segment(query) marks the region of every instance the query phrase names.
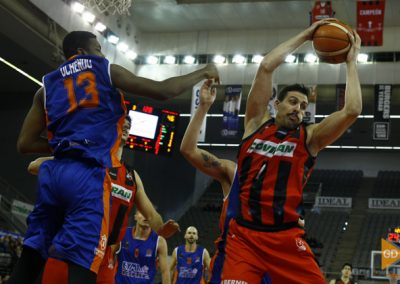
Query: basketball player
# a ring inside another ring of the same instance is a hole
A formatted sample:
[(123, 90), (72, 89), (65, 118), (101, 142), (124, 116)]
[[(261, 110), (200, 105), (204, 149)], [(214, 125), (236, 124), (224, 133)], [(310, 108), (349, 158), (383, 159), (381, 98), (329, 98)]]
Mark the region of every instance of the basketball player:
[(318, 152), (339, 138), (356, 120), (362, 109), (360, 85), (356, 65), (357, 55), (360, 48), (360, 39), (356, 33), (354, 38), (350, 36), (352, 45), (347, 56), (346, 65), (347, 72), (345, 105), (343, 109), (332, 114), (317, 124), (305, 125), (302, 121), (308, 102), (308, 89), (297, 84), (286, 87), (280, 92), (275, 102), (276, 118), (272, 119), (267, 110), (267, 105), (272, 93), (272, 76), (276, 68), (284, 62), (285, 57), (311, 38), (316, 28), (328, 22), (324, 20), (315, 23), (302, 32), (276, 47), (263, 58), (255, 77), (247, 101), (245, 117), (245, 130), (238, 157), (238, 167), (240, 194), (239, 198), (240, 206), (238, 216), (230, 222), (221, 283), (258, 283), (266, 273), (273, 284), (280, 283), (306, 283), (321, 284), (326, 283), (309, 247), (303, 238), (304, 231), (297, 227), (298, 219), (302, 211), (302, 191), (312, 170)]
[[(68, 283), (95, 283), (98, 270), (105, 252), (108, 237), (109, 201), (111, 186), (110, 178), (106, 169), (121, 166), (116, 156), (119, 145), (125, 113), (124, 99), (117, 88), (127, 92), (162, 100), (176, 96), (203, 78), (218, 78), (217, 69), (211, 65), (189, 74), (159, 82), (138, 77), (122, 67), (108, 62), (101, 52), (101, 46), (92, 33), (78, 31), (67, 34), (63, 42), (64, 55), (68, 60), (54, 71), (43, 77), (44, 87), (38, 90), (34, 98), (32, 106), (25, 119), (17, 143), (18, 151), (22, 153), (53, 153), (56, 159), (43, 162), (41, 166), (38, 195), (34, 210), (28, 218), (28, 229), (25, 237), (23, 251), (10, 280), (11, 284), (34, 283), (48, 256), (68, 262)], [(48, 139), (40, 136), (47, 126)]]
[(204, 272), (206, 268), (209, 272), (210, 262), (210, 256), (207, 250), (201, 246), (197, 245), (198, 237), (198, 233), (197, 229), (193, 226), (189, 226), (186, 231), (184, 236), (185, 240), (185, 245), (182, 245), (175, 248), (172, 254), (171, 264), (170, 269), (173, 276), (173, 284), (201, 284), (205, 283), (204, 276)]
[[(111, 284), (115, 283), (116, 265), (115, 261), (116, 257), (115, 253), (119, 244), (125, 235), (129, 215), (134, 204), (146, 217), (147, 223), (159, 234), (167, 238), (171, 236), (179, 229), (179, 225), (171, 219), (164, 225), (161, 217), (155, 209), (145, 193), (142, 181), (136, 171), (129, 168), (121, 159), (124, 146), (129, 135), (129, 131), (131, 124), (131, 119), (127, 115), (123, 127), (120, 147), (117, 153), (118, 158), (121, 160), (122, 166), (118, 168), (113, 168), (109, 170), (112, 185), (110, 225), (109, 235), (106, 252), (97, 275), (97, 284)], [(54, 258), (48, 258), (43, 276), (42, 283), (64, 283), (66, 280), (66, 273), (63, 268), (67, 267), (66, 263)], [(28, 171), (37, 176), (41, 164), (46, 160), (53, 159), (53, 157), (48, 157), (44, 158), (39, 158), (29, 164)]]
[(352, 265), (349, 263), (344, 263), (342, 267), (341, 274), (341, 278), (337, 279), (333, 279), (328, 283), (331, 284), (353, 284), (355, 283), (351, 280), (352, 270)]
[(118, 260), (118, 271), (116, 275), (116, 284), (149, 284), (153, 283), (154, 278), (159, 267), (162, 279), (162, 284), (169, 284), (171, 283), (167, 257), (167, 242), (163, 237), (159, 236), (152, 230), (148, 221), (138, 210), (135, 215), (136, 225), (132, 228), (128, 228), (123, 239), (119, 245)]

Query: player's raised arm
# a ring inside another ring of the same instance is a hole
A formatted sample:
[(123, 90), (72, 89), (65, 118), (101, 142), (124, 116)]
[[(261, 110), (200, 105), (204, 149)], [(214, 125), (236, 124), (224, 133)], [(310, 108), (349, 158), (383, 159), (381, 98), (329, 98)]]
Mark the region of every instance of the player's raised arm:
[[(215, 100), (216, 96), (216, 89), (211, 87), (212, 81), (208, 79), (202, 86), (200, 92), (200, 101), (199, 106), (194, 115), (187, 128), (181, 144), (180, 150), (183, 156), (196, 168), (208, 175), (216, 179), (221, 183), (231, 183), (231, 177), (236, 165), (231, 160), (220, 159), (207, 151), (198, 148), (197, 145), (198, 135), (203, 122), (209, 109)], [(224, 196), (226, 196), (228, 192), (224, 192)], [(229, 189), (229, 187), (222, 187), (225, 189)]]
[(158, 262), (162, 280), (162, 284), (170, 284), (171, 282), (171, 276), (169, 271), (168, 262), (167, 255), (168, 257), (168, 249), (166, 240), (162, 237), (159, 237), (159, 241), (157, 249)]
[(44, 95), (43, 88), (40, 88), (36, 93), (34, 97), (32, 105), (23, 123), (17, 142), (17, 148), (18, 152), (23, 153), (51, 153), (47, 138), (40, 136), (46, 127), (46, 117), (44, 107)]
[(287, 55), (291, 54), (293, 52), (305, 42), (311, 39), (316, 28), (326, 23), (327, 23), (326, 19), (313, 23), (311, 26), (295, 36), (279, 45), (267, 54), (262, 60), (258, 69), (250, 90), (247, 101), (244, 126), (245, 124), (245, 132), (243, 137), (246, 137), (255, 131), (263, 121), (270, 118), (270, 114), (266, 114), (268, 103), (272, 95), (272, 76), (274, 71), (279, 65), (283, 63)]
[(174, 277), (175, 271), (177, 263), (177, 248), (178, 250), (177, 246), (173, 251), (171, 256), (170, 269), (171, 278), (173, 281)]
[(341, 110), (333, 113), (327, 117), (318, 124), (312, 125), (308, 127), (308, 147), (311, 153), (315, 155), (321, 150), (335, 141), (353, 124), (361, 113), (362, 109), (362, 101), (361, 88), (358, 75), (356, 63), (358, 53), (360, 49), (361, 40), (357, 33), (355, 33), (355, 38), (351, 37), (352, 46), (347, 57), (346, 64), (346, 69), (347, 73), (346, 78), (345, 105)]
[(162, 81), (157, 81), (137, 76), (121, 66), (115, 64), (111, 64), (111, 76), (114, 86), (123, 90), (124, 91), (137, 95), (152, 98), (158, 100), (164, 100), (175, 97), (181, 94), (186, 90), (190, 88), (198, 82), (204, 79), (214, 79), (219, 82), (219, 78), (218, 71), (214, 64), (209, 64), (204, 68), (182, 76), (173, 77)]

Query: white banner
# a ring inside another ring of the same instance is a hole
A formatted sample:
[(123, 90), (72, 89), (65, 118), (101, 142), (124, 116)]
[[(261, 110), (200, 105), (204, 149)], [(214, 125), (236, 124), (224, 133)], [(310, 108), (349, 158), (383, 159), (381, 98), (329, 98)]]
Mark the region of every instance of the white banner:
[(34, 206), (30, 204), (21, 201), (15, 200), (13, 200), (12, 205), (11, 212), (16, 215), (26, 218), (33, 210)]
[(350, 208), (352, 207), (352, 198), (346, 197), (342, 197), (324, 196), (320, 196), (316, 198), (315, 205), (317, 207), (323, 207)]
[[(200, 89), (203, 84), (205, 80), (200, 81), (200, 82), (193, 86), (192, 94), (191, 109), (191, 119), (194, 115), (194, 114), (198, 107), (200, 102)], [(205, 118), (200, 129), (198, 140), (198, 142), (205, 142), (206, 124), (206, 122), (207, 118)]]
[(382, 209), (400, 209), (400, 199), (382, 198), (369, 198), (369, 208)]
[(277, 84), (273, 84), (273, 91), (270, 99), (268, 105), (268, 111), (271, 116), (271, 117), (275, 117), (276, 113), (275, 107), (274, 105), (277, 98), (278, 93), (278, 89)]

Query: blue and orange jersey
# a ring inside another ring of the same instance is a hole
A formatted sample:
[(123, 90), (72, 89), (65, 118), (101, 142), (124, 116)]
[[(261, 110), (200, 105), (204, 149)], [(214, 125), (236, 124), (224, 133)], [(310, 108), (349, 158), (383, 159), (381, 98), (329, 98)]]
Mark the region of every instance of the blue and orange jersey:
[(126, 111), (123, 96), (112, 84), (110, 73), (110, 63), (106, 58), (90, 55), (80, 55), (71, 58), (54, 71), (43, 77), (48, 136), (49, 144), (57, 158), (72, 152), (76, 156), (87, 159), (94, 160), (102, 166), (110, 168), (120, 166), (116, 153), (120, 145), (122, 128)]
[(196, 251), (192, 252), (187, 252), (184, 245), (180, 245), (182, 246), (178, 246), (176, 258), (177, 258), (176, 269), (174, 275), (173, 284), (200, 284), (205, 283), (204, 276), (204, 267), (203, 262), (205, 250), (202, 246), (197, 246)]
[(118, 270), (115, 278), (116, 284), (148, 284), (152, 283), (156, 274), (157, 268), (156, 264), (158, 244), (159, 242), (159, 237), (153, 230), (146, 240), (134, 239), (132, 235), (134, 228), (129, 227), (126, 232), (125, 236), (121, 243), (121, 248), (118, 257)]
[(265, 123), (251, 135), (243, 140), (239, 150), (238, 167), (240, 190), (240, 208), (237, 219), (238, 224), (257, 230), (274, 231), (296, 226), (299, 216), (303, 213), (302, 196), (303, 190), (315, 164), (315, 159), (309, 152), (306, 145), (307, 134), (306, 125), (302, 124), (295, 129), (279, 128), (275, 123), (273, 118)]

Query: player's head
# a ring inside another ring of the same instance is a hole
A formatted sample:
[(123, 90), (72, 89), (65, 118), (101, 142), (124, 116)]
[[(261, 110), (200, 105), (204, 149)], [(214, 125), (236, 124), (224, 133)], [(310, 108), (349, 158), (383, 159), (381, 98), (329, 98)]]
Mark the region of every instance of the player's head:
[(342, 277), (350, 278), (349, 277), (351, 276), (352, 272), (352, 265), (349, 263), (344, 263), (342, 267), (341, 274), (342, 272)]
[(302, 122), (306, 108), (307, 108), (308, 102), (309, 89), (303, 85), (297, 84), (293, 84), (295, 85), (290, 85), (282, 89), (279, 93), (275, 102), (275, 107), (277, 111), (276, 117), (277, 121), (282, 126), (291, 129), (295, 129)]
[(129, 115), (126, 115), (125, 120), (123, 126), (122, 132), (122, 136), (121, 141), (122, 139), (122, 145), (126, 145), (125, 144), (128, 138), (130, 129), (131, 127), (131, 119)]
[(101, 47), (94, 34), (86, 31), (75, 31), (68, 33), (65, 37), (63, 41), (63, 50), (65, 58), (68, 59), (75, 55), (95, 55), (99, 56), (104, 57), (101, 51)]
[(187, 244), (193, 244), (197, 242), (198, 238), (198, 232), (195, 226), (189, 226), (186, 230), (184, 238), (185, 238)]
[(137, 210), (136, 209), (135, 218), (136, 224), (137, 226), (146, 227), (150, 227), (150, 225), (147, 219)]

